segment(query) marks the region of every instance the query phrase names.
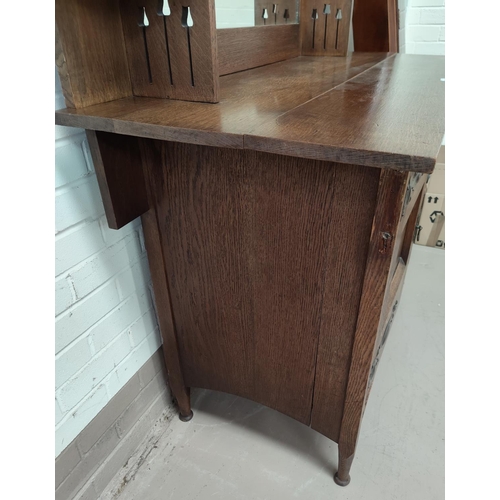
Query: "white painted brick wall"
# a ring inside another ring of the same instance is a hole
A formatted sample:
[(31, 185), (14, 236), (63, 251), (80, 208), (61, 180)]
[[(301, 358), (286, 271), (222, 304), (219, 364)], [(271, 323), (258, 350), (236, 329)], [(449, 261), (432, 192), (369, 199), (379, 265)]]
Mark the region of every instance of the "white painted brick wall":
[[(85, 134), (81, 129), (56, 127), (55, 158), (55, 254), (56, 259), (55, 296), (56, 333), (55, 340), (55, 393), (56, 457), (81, 431), (140, 368), (160, 346), (161, 342), (152, 300), (151, 285), (140, 220), (135, 221), (118, 231), (108, 229)], [(65, 106), (56, 71), (56, 86), (55, 105), (57, 109)]]
[[(400, 20), (400, 27), (405, 26), (400, 31), (400, 51), (412, 54), (445, 55), (445, 0), (399, 0)], [(404, 17), (404, 23), (402, 23), (402, 17)]]
[(406, 46), (405, 48), (406, 40), (406, 28), (405, 30), (406, 22), (407, 8), (409, 0), (398, 0), (399, 32), (398, 31), (399, 41), (399, 50), (402, 54), (406, 52)]

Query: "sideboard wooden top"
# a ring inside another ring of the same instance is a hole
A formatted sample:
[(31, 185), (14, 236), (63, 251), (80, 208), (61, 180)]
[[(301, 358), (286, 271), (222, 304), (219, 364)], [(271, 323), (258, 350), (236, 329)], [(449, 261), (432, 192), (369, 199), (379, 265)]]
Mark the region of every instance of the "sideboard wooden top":
[(444, 133), (444, 61), (444, 57), (431, 56), (354, 53), (346, 58), (304, 56), (238, 73), (220, 77), (221, 102), (214, 104), (147, 98), (126, 98), (77, 110), (68, 108), (56, 112), (56, 124), (135, 136), (222, 147), (244, 148), (315, 159), (424, 172), (432, 172)]

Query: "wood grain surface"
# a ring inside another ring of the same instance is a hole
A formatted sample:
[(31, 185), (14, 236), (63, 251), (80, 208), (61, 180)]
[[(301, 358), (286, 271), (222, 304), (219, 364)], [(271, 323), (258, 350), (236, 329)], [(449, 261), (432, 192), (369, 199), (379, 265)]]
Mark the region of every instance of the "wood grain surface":
[(225, 75), (262, 66), (300, 56), (299, 29), (298, 23), (289, 25), (258, 27), (223, 29), (217, 30), (219, 69), (219, 75)]
[[(294, 23), (297, 23), (297, 0), (278, 0), (274, 2), (269, 0), (255, 0), (254, 5), (254, 20), (255, 26), (264, 26), (268, 27), (276, 25), (282, 25)], [(268, 19), (266, 19), (264, 24), (263, 9), (267, 9), (268, 15)], [(273, 6), (278, 5), (278, 11), (276, 17), (273, 13)], [(285, 9), (288, 9), (289, 19), (285, 19), (284, 16)]]
[[(278, 410), (306, 424), (310, 423), (316, 360), (320, 339), (322, 355), (318, 369), (326, 374), (330, 365), (344, 362), (354, 332), (357, 308), (346, 303), (359, 299), (361, 284), (347, 283), (357, 277), (362, 278), (365, 263), (360, 254), (367, 248), (378, 183), (379, 170), (299, 159), (248, 151), (206, 147), (157, 141), (153, 149), (157, 160), (148, 162), (162, 243), (170, 290), (185, 385), (213, 389), (243, 396)], [(339, 283), (330, 283), (338, 273), (347, 273)], [(344, 394), (341, 390), (333, 400), (341, 406)], [(345, 241), (354, 230), (355, 239), (345, 247)], [(349, 266), (340, 258), (344, 256), (349, 259)]]
[(354, 47), (355, 51), (372, 52), (399, 52), (398, 36), (397, 7), (397, 0), (355, 0), (353, 10), (353, 31)]
[[(194, 25), (190, 31), (175, 21), (184, 5), (178, 0), (172, 0), (168, 31), (179, 45), (167, 56), (160, 16), (155, 16), (147, 28), (149, 64), (139, 50), (144, 33), (127, 9), (138, 8), (137, 0), (122, 1), (128, 53), (123, 39), (118, 0), (83, 0), (56, 0), (58, 64), (68, 105), (77, 107), (56, 112), (56, 124), (86, 128), (110, 227), (120, 227), (141, 214), (171, 390), (184, 417), (190, 414), (189, 386), (213, 389), (252, 399), (310, 426), (339, 443), (338, 484), (347, 485), (364, 412), (385, 329), (400, 294), (420, 209), (425, 175), (416, 183), (414, 198), (405, 197), (410, 172), (432, 172), (444, 132), (444, 57), (357, 53), (344, 57), (292, 57), (299, 52), (290, 35), (300, 29), (293, 26), (256, 28), (251, 31), (215, 31), (214, 0), (191, 0)], [(313, 42), (331, 52), (331, 32)], [(220, 98), (219, 104), (151, 98), (165, 95), (182, 99), (212, 101)], [(306, 0), (302, 9), (315, 5), (321, 15), (325, 4)], [(217, 35), (222, 49), (221, 70), (217, 66)], [(265, 47), (281, 39), (279, 49), (266, 53)], [(387, 19), (393, 15), (394, 2), (386, 0)], [(386, 25), (389, 46), (393, 46), (393, 26)], [(192, 42), (191, 59), (187, 50), (187, 34)], [(144, 0), (148, 9), (153, 9), (154, 0)], [(259, 49), (249, 54), (245, 43)], [(303, 24), (302, 47), (308, 30)], [(169, 62), (175, 82), (170, 81)], [(132, 91), (149, 97), (132, 96)]]
[[(170, 16), (158, 16), (158, 0), (120, 0), (123, 29), (125, 36), (129, 66), (135, 96), (157, 97), (214, 103), (218, 101), (219, 82), (217, 60), (217, 47), (214, 0), (192, 0), (188, 2), (194, 25), (188, 29), (181, 24), (183, 7), (186, 2), (178, 0), (169, 0)], [(143, 6), (146, 10), (149, 25), (144, 28), (137, 25)], [(148, 70), (148, 58), (151, 72), (151, 82)], [(146, 58), (144, 35), (148, 49)], [(165, 30), (167, 34), (169, 51), (167, 47)], [(172, 73), (172, 84), (170, 78), (170, 68)]]
[(102, 198), (109, 227), (113, 229), (119, 229), (143, 214), (149, 209), (149, 205), (146, 190), (146, 186), (137, 139), (110, 133), (88, 130), (86, 133)]
[[(161, 97), (166, 98), (173, 97), (175, 91), (170, 82), (169, 59), (166, 43), (163, 16), (157, 15), (158, 0), (120, 0), (120, 7), (123, 30), (127, 53), (127, 57), (134, 96)], [(143, 6), (148, 19), (148, 27), (139, 26), (139, 21), (143, 16)], [(172, 33), (170, 33), (169, 42), (169, 52), (173, 51), (173, 42)], [(181, 41), (185, 42), (185, 36)]]
[(79, 110), (65, 109), (56, 113), (56, 124), (65, 125), (138, 136), (197, 144), (243, 148), (313, 159), (429, 173), (433, 170), (444, 132), (444, 57), (435, 56), (397, 55), (386, 59), (386, 54), (354, 54), (346, 58), (301, 57), (230, 75), (221, 78), (221, 102), (216, 106), (207, 104), (142, 98), (124, 99)]
[[(339, 458), (341, 463), (351, 461), (355, 451), (366, 400), (369, 376), (375, 351), (375, 343), (382, 321), (383, 304), (390, 281), (389, 271), (393, 253), (393, 241), (400, 221), (407, 178), (405, 173), (384, 169), (381, 173), (374, 218), (372, 228), (362, 292), (353, 346), (339, 441)], [(346, 467), (340, 466), (339, 470), (346, 471)], [(341, 480), (349, 479), (344, 475)]]
[(174, 98), (215, 103), (219, 102), (219, 77), (217, 47), (217, 37), (214, 0), (189, 0), (189, 5), (194, 25), (189, 29), (192, 63), (194, 79), (194, 86), (192, 85), (189, 61), (187, 29), (181, 25), (182, 10), (187, 2), (180, 0), (168, 0), (172, 13), (167, 22), (173, 45), (171, 50), (172, 70), (176, 78), (174, 82), (175, 92)]
[(444, 84), (441, 80), (444, 75), (444, 57), (432, 56), (405, 56), (397, 55), (386, 60), (339, 86), (255, 129), (245, 139), (246, 147), (263, 151), (309, 158), (420, 172), (432, 172), (444, 133)]
[[(55, 61), (64, 98), (67, 107), (71, 108), (75, 108), (75, 98), (72, 86), (71, 77), (67, 63), (59, 31), (56, 24), (55, 29)], [(81, 108), (78, 96), (75, 97)]]
[(338, 85), (370, 68), (386, 58), (386, 54), (354, 54), (346, 58), (325, 58), (301, 57), (246, 71), (221, 77), (221, 102), (215, 106), (209, 104), (142, 98), (124, 99), (79, 110), (67, 109), (56, 112), (56, 124), (79, 127), (150, 138), (226, 147), (244, 147), (243, 141), (245, 136), (290, 110), (324, 93)]
[(318, 350), (311, 427), (338, 443), (355, 330), (373, 218), (378, 189), (380, 170), (346, 165), (337, 165), (333, 198), (334, 205), (325, 209), (324, 217), (335, 221), (328, 241), (327, 258), (324, 279), (324, 296), (321, 315), (321, 326)]
[(187, 416), (191, 413), (190, 394), (189, 388), (185, 384), (181, 364), (177, 334), (174, 319), (171, 298), (169, 289), (170, 285), (166, 271), (166, 264), (170, 256), (165, 254), (162, 245), (158, 214), (154, 192), (159, 175), (158, 166), (162, 164), (162, 143), (155, 141), (145, 141), (134, 139), (138, 141), (141, 154), (143, 169), (147, 180), (146, 184), (148, 201), (151, 207), (141, 218), (150, 271), (154, 290), (154, 297), (163, 344), (162, 348), (167, 370), (169, 385), (178, 404), (181, 415)]
[(132, 91), (127, 62), (125, 46), (120, 17), (119, 0), (56, 0), (55, 5), (56, 35), (56, 60), (66, 101), (68, 107), (82, 108), (95, 104), (131, 96)]

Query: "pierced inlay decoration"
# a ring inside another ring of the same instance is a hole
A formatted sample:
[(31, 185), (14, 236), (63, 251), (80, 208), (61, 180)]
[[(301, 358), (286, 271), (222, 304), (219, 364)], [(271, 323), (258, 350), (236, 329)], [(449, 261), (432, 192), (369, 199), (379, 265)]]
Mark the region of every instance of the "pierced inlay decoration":
[(121, 17), (133, 94), (137, 96), (178, 99), (193, 101), (218, 102), (218, 97), (219, 75), (218, 76), (214, 0), (119, 0)]
[(318, 20), (319, 14), (318, 16), (318, 11), (317, 9), (313, 9), (312, 12), (313, 27), (312, 34), (312, 46), (313, 50), (315, 47), (315, 43), (316, 25), (316, 21)]
[(325, 4), (323, 11), (324, 17), (325, 17), (324, 34), (324, 42), (323, 46), (326, 51), (327, 32), (328, 24), (328, 18), (331, 13), (331, 8), (330, 4)]
[(301, 0), (301, 19), (300, 26), (302, 45), (302, 55), (321, 56), (345, 56), (347, 52), (349, 36), (350, 22), (353, 0), (337, 0), (337, 2), (329, 2), (314, 0)]
[(186, 28), (187, 36), (188, 51), (189, 55), (189, 61), (191, 77), (191, 84), (194, 88), (195, 83), (194, 82), (194, 77), (193, 66), (191, 45), (190, 32), (190, 28), (194, 26), (194, 23), (191, 14), (190, 7), (186, 7), (182, 6), (182, 18), (181, 23), (184, 28)]
[(160, 0), (159, 3), (160, 9), (159, 7), (158, 15), (166, 16), (170, 16), (171, 12), (168, 0)]
[(142, 7), (140, 14), (140, 18), (138, 24), (142, 29), (142, 31), (144, 46), (145, 57), (147, 65), (148, 80), (151, 85), (153, 83), (149, 53), (147, 38), (146, 29), (149, 25), (149, 20), (147, 16), (145, 7)]
[(170, 50), (166, 17), (170, 16), (171, 12), (168, 0), (160, 0), (158, 9), (157, 14), (163, 18), (163, 24), (165, 41), (165, 45), (167, 54), (168, 62), (169, 75), (170, 85), (173, 85), (173, 76), (171, 62)]
[(264, 21), (264, 25), (266, 24), (266, 20), (267, 20), (269, 16), (268, 17), (268, 12), (267, 8), (264, 8), (262, 14), (262, 18)]
[(278, 18), (278, 4), (273, 4), (272, 10), (274, 17), (274, 24), (277, 24)]
[(338, 50), (338, 42), (339, 28), (339, 24), (342, 19), (342, 11), (341, 9), (337, 9), (336, 18), (337, 22), (336, 29), (335, 48), (335, 50)]
[(254, 21), (256, 26), (265, 25), (269, 26), (280, 25), (297, 22), (297, 10), (298, 0), (281, 0), (277, 3), (270, 2), (269, 0), (255, 0), (255, 4), (254, 9), (255, 17)]

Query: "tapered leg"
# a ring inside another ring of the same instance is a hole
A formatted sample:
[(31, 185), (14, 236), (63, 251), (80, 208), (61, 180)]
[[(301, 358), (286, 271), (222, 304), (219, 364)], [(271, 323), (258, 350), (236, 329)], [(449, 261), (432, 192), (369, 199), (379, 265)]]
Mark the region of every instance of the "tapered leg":
[(401, 172), (387, 170), (381, 172), (375, 212), (372, 225), (372, 231), (359, 310), (352, 351), (351, 362), (339, 438), (339, 467), (334, 479), (337, 485), (346, 486), (350, 483), (349, 473), (353, 461), (360, 430), (363, 414), (370, 388), (370, 374), (372, 369), (377, 337), (383, 321), (382, 314), (385, 299), (390, 290), (391, 264), (394, 255), (393, 247), (399, 224), (404, 200), (407, 175)]
[(181, 367), (175, 324), (173, 318), (168, 279), (165, 265), (165, 261), (161, 241), (161, 231), (156, 210), (155, 184), (154, 179), (158, 165), (161, 165), (161, 150), (156, 147), (158, 143), (140, 142), (140, 146), (142, 154), (141, 160), (147, 181), (146, 186), (148, 201), (150, 209), (142, 215), (142, 224), (153, 286), (158, 320), (163, 341), (163, 352), (167, 369), (169, 386), (179, 409), (179, 419), (184, 422), (190, 421), (194, 417), (191, 409), (190, 394), (189, 388), (185, 385)]
[(349, 473), (354, 457), (354, 453), (346, 457), (342, 452), (339, 446), (339, 462), (338, 471), (334, 475), (334, 480), (337, 485), (342, 486), (347, 486), (350, 482), (350, 477)]
[(193, 417), (193, 413), (191, 409), (190, 392), (189, 388), (183, 388), (181, 400), (178, 399), (177, 402), (179, 409), (179, 419), (184, 422), (190, 421)]
[(182, 374), (174, 325), (171, 310), (168, 286), (163, 260), (155, 211), (150, 209), (142, 218), (143, 228), (154, 292), (158, 320), (163, 341), (163, 352), (165, 360), (170, 388), (179, 408), (179, 419), (185, 422), (189, 421), (193, 416), (191, 408), (189, 388), (185, 386)]

